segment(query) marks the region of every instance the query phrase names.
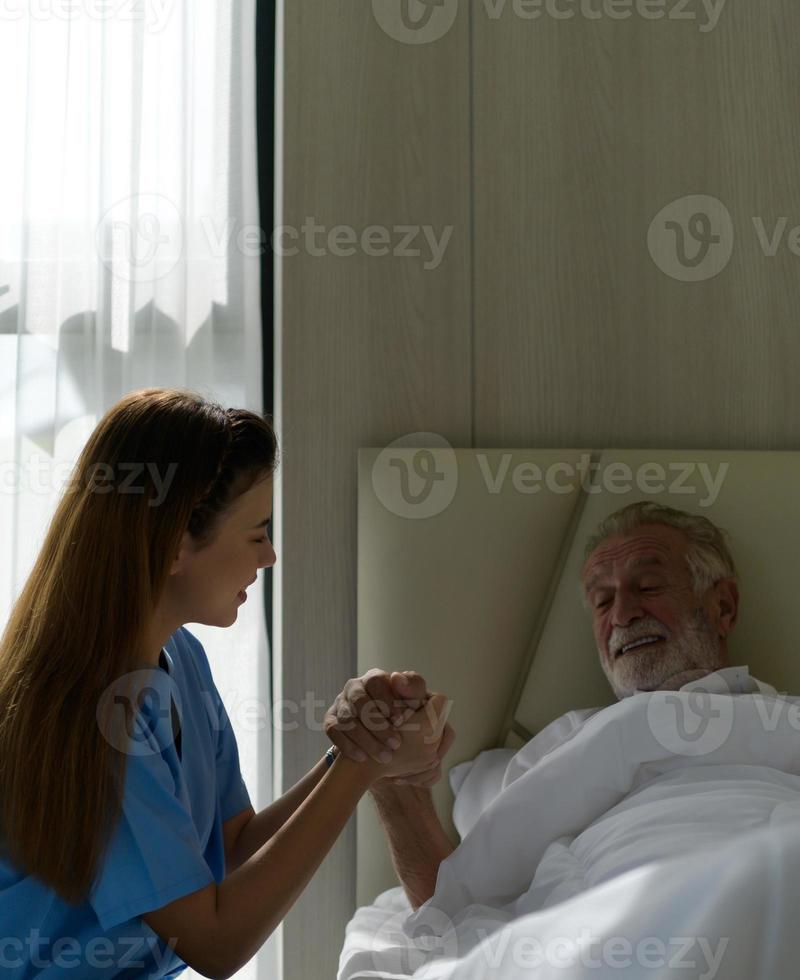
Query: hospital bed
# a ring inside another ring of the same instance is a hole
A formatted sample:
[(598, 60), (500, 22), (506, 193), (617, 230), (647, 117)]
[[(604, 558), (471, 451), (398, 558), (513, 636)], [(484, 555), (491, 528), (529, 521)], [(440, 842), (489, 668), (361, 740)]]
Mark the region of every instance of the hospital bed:
[[(458, 735), (433, 792), (437, 810), (455, 845), (460, 838), (453, 820), (454, 793), (474, 759), (490, 750), (522, 751), (536, 733), (567, 711), (618, 704), (601, 670), (578, 584), (585, 542), (604, 516), (635, 500), (648, 499), (704, 515), (727, 531), (740, 576), (741, 603), (738, 622), (731, 640), (731, 664), (748, 664), (752, 675), (782, 691), (800, 693), (800, 665), (796, 621), (800, 543), (800, 453), (651, 450), (468, 450), (434, 446), (361, 450), (359, 454), (358, 549), (358, 670), (412, 668), (424, 674), (430, 689), (445, 692), (453, 701), (449, 720)], [(357, 817), (357, 917), (348, 928), (350, 951), (367, 938), (364, 923), (386, 921), (387, 909), (401, 919), (410, 911), (397, 881), (373, 803), (367, 797), (359, 806)], [(342, 972), (340, 976), (387, 976), (377, 959), (375, 973)]]

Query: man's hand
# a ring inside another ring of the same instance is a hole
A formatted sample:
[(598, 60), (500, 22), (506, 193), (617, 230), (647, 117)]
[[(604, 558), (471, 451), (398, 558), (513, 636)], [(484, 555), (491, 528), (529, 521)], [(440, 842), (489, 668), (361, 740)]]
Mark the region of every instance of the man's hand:
[(398, 785), (413, 785), (423, 787), (430, 787), (437, 783), (442, 777), (441, 762), (454, 742), (455, 732), (449, 724), (445, 724), (441, 740), (437, 749), (437, 758), (435, 764), (429, 769), (410, 775), (402, 777), (388, 778), (387, 781)]
[[(368, 756), (385, 764), (388, 756), (381, 757), (382, 753), (390, 753), (401, 744), (402, 735), (396, 729), (412, 716), (430, 698), (424, 678), (415, 671), (389, 672), (374, 668), (360, 677), (349, 680), (326, 713), (323, 724), (326, 734), (342, 753), (355, 761), (365, 761)], [(386, 777), (387, 782), (431, 787), (441, 778), (441, 762), (454, 741), (455, 731), (446, 723), (437, 749), (435, 765), (421, 772), (405, 775), (401, 778)]]

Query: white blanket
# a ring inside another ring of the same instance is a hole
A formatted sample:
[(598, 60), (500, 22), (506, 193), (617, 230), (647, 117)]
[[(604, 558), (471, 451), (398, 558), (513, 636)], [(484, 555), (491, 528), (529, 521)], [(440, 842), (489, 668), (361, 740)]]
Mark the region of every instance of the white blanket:
[(374, 905), (358, 911), (349, 925), (338, 979), (406, 977), (455, 980), (632, 977), (670, 977), (736, 980), (777, 980), (797, 976), (800, 905), (800, 710), (796, 700), (751, 694), (737, 696), (683, 691), (636, 695), (591, 716), (575, 736), (526, 769), (524, 747), (516, 756), (518, 776), (490, 804), (452, 855), (440, 867), (434, 896), (413, 914), (400, 888), (384, 893)]

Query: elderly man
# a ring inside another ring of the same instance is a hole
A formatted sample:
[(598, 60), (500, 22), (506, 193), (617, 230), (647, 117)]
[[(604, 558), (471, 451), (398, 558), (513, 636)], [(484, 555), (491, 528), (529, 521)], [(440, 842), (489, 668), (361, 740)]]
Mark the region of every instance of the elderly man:
[(587, 544), (586, 559), (581, 575), (585, 603), (591, 611), (594, 635), (603, 670), (619, 700), (638, 691), (675, 690), (692, 680), (728, 666), (727, 638), (735, 623), (738, 603), (735, 566), (721, 531), (708, 520), (649, 502), (634, 503), (607, 518)]
[[(760, 689), (759, 682), (746, 676), (742, 687), (741, 672), (729, 667), (727, 639), (736, 621), (738, 602), (737, 573), (722, 532), (707, 519), (647, 501), (627, 506), (604, 520), (587, 544), (581, 578), (584, 606), (591, 612), (594, 635), (602, 668), (615, 694), (620, 700), (642, 691), (677, 690), (715, 673), (717, 688), (743, 692)], [(454, 733), (447, 725), (438, 752), (438, 764), (428, 772), (407, 776), (403, 786), (396, 780), (380, 780), (371, 791), (389, 842), (395, 868), (413, 908), (417, 908), (434, 893), (439, 865), (454, 849), (435, 812), (429, 787), (441, 777), (441, 760), (452, 745)], [(375, 757), (385, 747), (381, 734), (369, 722), (367, 708), (376, 704), (397, 705), (402, 698), (413, 707), (428, 696), (422, 676), (409, 672), (402, 674), (374, 670), (349, 682), (326, 716), (325, 731), (340, 750), (353, 757), (358, 745)], [(594, 711), (571, 712), (540, 733), (551, 749)]]

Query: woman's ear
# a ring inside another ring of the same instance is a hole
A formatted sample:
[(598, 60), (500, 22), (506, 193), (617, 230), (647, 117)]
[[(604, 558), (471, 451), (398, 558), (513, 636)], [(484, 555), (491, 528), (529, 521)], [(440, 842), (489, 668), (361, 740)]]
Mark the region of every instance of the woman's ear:
[(175, 574), (183, 570), (188, 555), (191, 549), (191, 538), (188, 531), (183, 534), (179, 547), (179, 553), (176, 555), (170, 570), (170, 575)]

